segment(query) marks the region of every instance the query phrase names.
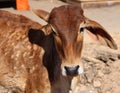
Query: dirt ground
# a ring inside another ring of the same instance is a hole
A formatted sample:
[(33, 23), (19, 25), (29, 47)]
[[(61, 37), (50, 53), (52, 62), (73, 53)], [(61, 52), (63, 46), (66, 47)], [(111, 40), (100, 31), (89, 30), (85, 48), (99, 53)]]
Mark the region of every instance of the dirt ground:
[(82, 60), (84, 63), (84, 67), (85, 71), (81, 76), (81, 81), (79, 85), (79, 91), (82, 91), (80, 92), (75, 92), (78, 93), (120, 93), (120, 88), (119, 90), (120, 84), (120, 66), (119, 68), (120, 62), (120, 39), (120, 34), (112, 34), (112, 35), (116, 41), (118, 46), (118, 50), (114, 50), (110, 49), (109, 48), (104, 46), (100, 46), (99, 44), (94, 43), (90, 41), (91, 42), (85, 42), (84, 47), (83, 53), (82, 56)]
[[(104, 7), (96, 8), (85, 8), (84, 10), (84, 14), (89, 18), (95, 20), (105, 27), (105, 28), (112, 36), (116, 42), (118, 46), (118, 50), (114, 50), (107, 48), (109, 47), (101, 46), (97, 43), (96, 43), (88, 37), (88, 36), (85, 32), (85, 38), (84, 47), (82, 55), (82, 60), (84, 63), (84, 67), (85, 71), (80, 77), (81, 79), (78, 85), (77, 89), (75, 93), (120, 93), (120, 30), (119, 32), (120, 24), (120, 5), (117, 5), (113, 6)], [(49, 11), (54, 7), (55, 7), (65, 4), (59, 1), (55, 1), (51, 2), (51, 0), (29, 0), (30, 8), (31, 10), (30, 11), (17, 11), (12, 8), (4, 8), (4, 10), (7, 10), (12, 12), (15, 13), (21, 14), (26, 16), (42, 24), (46, 24), (45, 22), (41, 20), (31, 11), (33, 9), (43, 9), (47, 11)], [(4, 93), (8, 93), (6, 92), (1, 92)]]

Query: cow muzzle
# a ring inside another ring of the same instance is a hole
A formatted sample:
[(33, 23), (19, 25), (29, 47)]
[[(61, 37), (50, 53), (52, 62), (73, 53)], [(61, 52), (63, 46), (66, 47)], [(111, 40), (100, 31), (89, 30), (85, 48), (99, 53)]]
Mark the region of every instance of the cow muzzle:
[(71, 77), (76, 76), (80, 74), (83, 73), (83, 68), (78, 65), (76, 66), (64, 66), (62, 69), (62, 75), (67, 76), (73, 76)]

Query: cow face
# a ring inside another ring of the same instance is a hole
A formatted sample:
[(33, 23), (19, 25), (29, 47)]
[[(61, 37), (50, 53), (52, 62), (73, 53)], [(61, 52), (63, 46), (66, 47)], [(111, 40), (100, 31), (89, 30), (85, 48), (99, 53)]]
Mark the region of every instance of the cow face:
[(53, 31), (54, 31), (54, 39), (56, 46), (56, 48), (59, 54), (59, 56), (61, 60), (62, 64), (61, 63), (62, 73), (63, 75), (67, 75), (74, 76), (79, 74), (83, 72), (83, 69), (82, 62), (80, 62), (81, 50), (82, 50), (83, 42), (83, 30), (84, 30), (81, 26), (82, 23), (84, 18), (82, 9), (81, 9), (78, 7), (71, 7), (63, 6), (65, 7), (61, 7), (53, 9), (51, 13), (48, 21), (51, 26)]
[[(83, 11), (80, 6), (76, 6), (64, 5), (66, 6), (61, 6), (53, 9), (50, 14), (42, 10), (38, 10), (34, 11), (35, 13), (43, 19), (48, 22), (48, 24), (47, 26), (42, 28), (43, 32), (47, 35), (51, 33), (53, 33), (54, 40), (56, 49), (59, 55), (59, 57), (61, 61), (61, 69), (62, 75), (67, 76), (74, 76), (78, 75), (83, 72), (83, 66), (81, 61), (80, 60), (83, 43), (83, 33), (84, 29), (88, 29), (86, 30), (91, 37), (105, 45), (109, 46), (110, 48), (117, 49), (117, 46), (112, 38), (100, 24), (94, 21), (90, 20), (83, 15)], [(45, 28), (50, 27), (49, 31)]]

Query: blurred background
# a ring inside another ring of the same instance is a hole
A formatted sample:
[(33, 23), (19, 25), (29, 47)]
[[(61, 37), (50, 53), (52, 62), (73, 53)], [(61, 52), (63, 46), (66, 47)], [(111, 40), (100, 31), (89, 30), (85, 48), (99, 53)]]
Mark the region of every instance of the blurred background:
[[(117, 43), (118, 47), (118, 50), (112, 50), (108, 48), (101, 46), (100, 46), (95, 43), (85, 34), (85, 40), (83, 52), (82, 60), (84, 63), (85, 71), (80, 77), (80, 82), (77, 89), (79, 89), (74, 93), (120, 93), (120, 66), (119, 68), (120, 64), (120, 0), (0, 0), (0, 9), (12, 12), (12, 13), (19, 14), (23, 15), (43, 25), (46, 24), (46, 23), (32, 12), (32, 9), (42, 9), (49, 12), (55, 7), (59, 7), (58, 6), (70, 4), (75, 5), (80, 5), (84, 10), (84, 15), (89, 18), (98, 22), (108, 31)], [(25, 1), (28, 3), (24, 5), (28, 7), (22, 7), (24, 6), (23, 2)], [(17, 8), (17, 4), (23, 8)], [(19, 3), (17, 2), (20, 1)]]
[[(80, 6), (80, 4), (84, 7), (96, 7), (105, 6), (109, 5), (107, 6), (112, 5), (114, 5), (120, 3), (120, 0), (48, 0), (53, 3), (54, 2), (60, 1), (65, 2), (71, 4), (79, 4)], [(47, 1), (45, 0), (0, 0), (0, 8), (9, 7), (17, 8), (17, 4), (21, 2), (27, 2), (28, 3), (30, 1)]]

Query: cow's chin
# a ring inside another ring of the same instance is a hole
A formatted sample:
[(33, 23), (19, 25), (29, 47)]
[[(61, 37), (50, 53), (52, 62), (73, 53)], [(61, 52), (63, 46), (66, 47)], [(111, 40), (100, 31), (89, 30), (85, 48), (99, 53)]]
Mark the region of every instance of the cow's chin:
[(77, 71), (75, 72), (67, 72), (65, 68), (63, 67), (61, 68), (62, 72), (62, 75), (68, 77), (66, 76), (70, 77), (74, 77), (79, 75), (83, 73), (84, 71), (83, 67), (79, 67)]

